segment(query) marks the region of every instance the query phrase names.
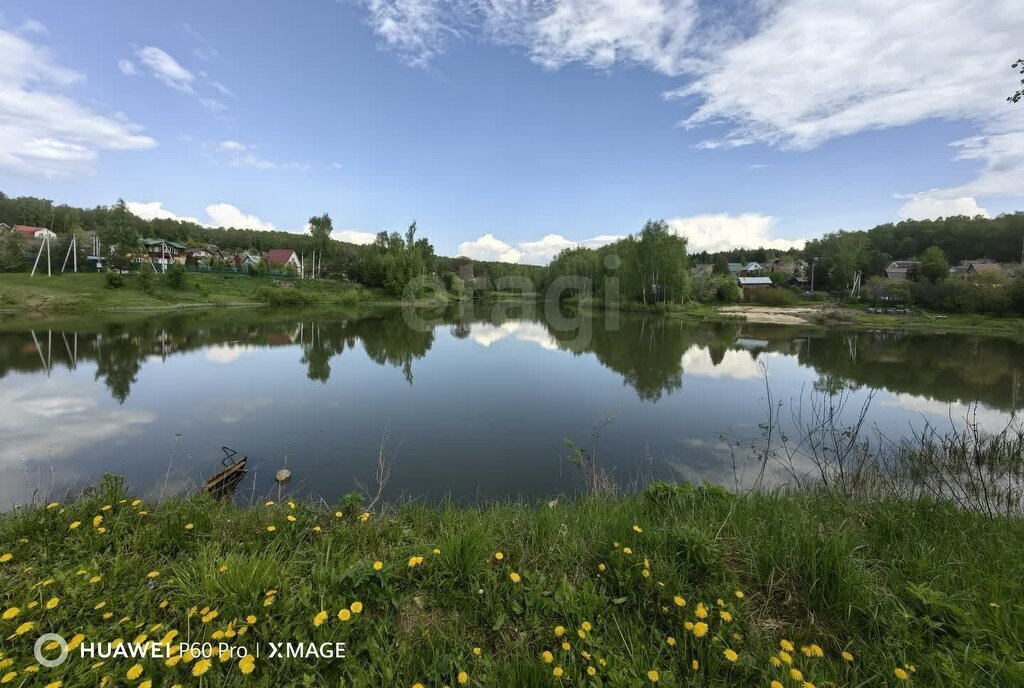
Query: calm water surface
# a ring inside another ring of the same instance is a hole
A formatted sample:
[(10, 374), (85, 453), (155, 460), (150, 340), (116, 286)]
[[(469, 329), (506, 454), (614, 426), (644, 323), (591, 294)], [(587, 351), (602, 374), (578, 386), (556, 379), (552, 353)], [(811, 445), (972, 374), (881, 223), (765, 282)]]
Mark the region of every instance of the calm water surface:
[(381, 441), (395, 461), (386, 496), (474, 500), (501, 497), (533, 498), (577, 489), (576, 479), (563, 461), (566, 437), (588, 447), (591, 424), (611, 412), (618, 414), (600, 435), (600, 462), (625, 484), (642, 477), (734, 483), (732, 453), (721, 438), (757, 438), (766, 413), (765, 369), (773, 398), (786, 404), (816, 394), (845, 394), (851, 416), (874, 390), (867, 422), (891, 437), (904, 436), (927, 421), (944, 427), (977, 400), (979, 419), (994, 426), (1009, 420), (1024, 402), (1024, 347), (1007, 340), (971, 336), (832, 331), (743, 324), (706, 324), (648, 316), (590, 319), (523, 307), (439, 315), (412, 328), (399, 310), (365, 316), (319, 313), (301, 316), (235, 311), (125, 317), (122, 321), (6, 327), (0, 334), (0, 502), (4, 510), (39, 493), (60, 495), (112, 471), (124, 475), (133, 491), (145, 495), (192, 488), (216, 470), (222, 444), (249, 455), (252, 471), (238, 489), (239, 500), (274, 491), (273, 472), (286, 465), (294, 475), (288, 491), (334, 500), (361, 481), (371, 484)]

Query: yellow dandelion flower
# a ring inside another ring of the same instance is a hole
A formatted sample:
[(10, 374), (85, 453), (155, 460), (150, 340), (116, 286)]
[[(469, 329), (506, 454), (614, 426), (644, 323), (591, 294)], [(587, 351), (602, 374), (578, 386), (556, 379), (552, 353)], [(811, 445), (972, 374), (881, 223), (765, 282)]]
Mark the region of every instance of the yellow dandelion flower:
[(670, 646), (675, 646), (676, 644), (676, 639), (672, 636), (668, 636), (666, 639), (666, 643)]
[(595, 676), (597, 672), (596, 668), (592, 666), (588, 666), (586, 670), (587, 674), (590, 676)]
[(582, 629), (578, 629), (577, 634), (580, 639), (585, 639), (586, 637), (586, 632)]
[(564, 641), (561, 645), (561, 648), (565, 651), (570, 651), (571, 649), (571, 645), (568, 641)]
[(457, 682), (460, 684), (465, 684), (469, 681), (469, 677), (468, 673), (464, 671), (460, 671), (457, 676)]
[(74, 521), (69, 525), (69, 529), (73, 530), (78, 528), (81, 524), (81, 522), (79, 521)]
[(778, 657), (773, 655), (769, 658), (769, 662), (773, 665), (772, 666), (777, 668), (781, 666), (782, 662)]
[(633, 554), (633, 550), (629, 547), (624, 547), (622, 550), (625, 555), (631, 555)]
[(844, 660), (848, 662), (852, 662), (854, 660), (854, 656), (848, 651), (842, 651), (841, 656)]
[(365, 522), (369, 520), (371, 516), (372, 515), (368, 512), (363, 512), (359, 517), (359, 521), (361, 522)]
[(101, 515), (95, 515), (92, 521), (92, 524), (94, 528), (98, 528), (99, 527), (103, 520), (103, 516)]
[(347, 621), (351, 619), (352, 615), (349, 609), (343, 607), (338, 613), (338, 618), (342, 621)]
[(789, 641), (783, 638), (780, 642), (780, 648), (785, 651), (790, 653), (794, 651), (794, 645)]
[(11, 607), (4, 611), (0, 617), (4, 620), (9, 620), (14, 618), (20, 613), (20, 609), (17, 607)]
[(560, 625), (559, 625), (554, 628), (554, 634), (558, 637), (560, 637), (564, 635), (565, 631), (564, 627)]
[(696, 622), (693, 627), (693, 633), (695, 637), (700, 638), (704, 637), (707, 633), (709, 628), (707, 624), (703, 622)]
[(352, 613), (356, 614), (360, 614), (363, 609), (363, 605), (361, 601), (354, 601), (350, 606)]
[(699, 664), (698, 660), (695, 659), (691, 661), (691, 667), (692, 671), (696, 672), (699, 668)]
[(276, 597), (275, 595), (265, 597), (263, 603), (262, 603), (264, 607), (268, 607), (274, 604)]
[(201, 659), (194, 665), (191, 672), (192, 676), (197, 677), (204, 675), (210, 668), (212, 664), (211, 660), (207, 659)]
[(730, 612), (724, 610), (720, 611), (720, 617), (722, 621), (727, 623), (732, 621), (733, 618)]
[(555, 666), (552, 671), (553, 676), (557, 677), (561, 677), (564, 673), (564, 671), (561, 666)]
[(326, 611), (321, 610), (314, 617), (312, 622), (314, 627), (318, 627), (327, 621), (328, 615)]
[(509, 577), (512, 583), (517, 584), (521, 582), (521, 577), (519, 573), (512, 571), (514, 572), (510, 572)]
[(633, 531), (637, 533), (641, 533), (643, 532), (642, 528), (638, 525), (634, 524), (632, 527)]
[(413, 568), (421, 565), (424, 561), (424, 557), (416, 555), (418, 556), (413, 556), (409, 558), (408, 563), (409, 568)]
[(0, 684), (5, 684), (10, 682), (17, 677), (17, 671), (10, 671), (2, 676), (0, 679)]
[(606, 565), (603, 563), (599, 563), (598, 566), (599, 571), (600, 571), (604, 572), (606, 569)]
[(412, 688), (424, 688), (423, 684), (421, 683), (414, 683), (412, 686)]
[(647, 672), (647, 677), (650, 682), (654, 683), (659, 682), (660, 676), (658, 671), (652, 669)]
[(343, 516), (343, 512), (341, 511), (336, 511), (334, 515), (335, 515), (336, 518), (342, 518)]
[(208, 623), (216, 618), (220, 613), (216, 610), (209, 611), (200, 618), (203, 623)]
[(59, 502), (52, 502), (48, 504), (44, 507), (48, 510), (50, 510), (56, 508), (59, 506)]
[(693, 622), (689, 621), (685, 621), (683, 625), (685, 630), (689, 631), (693, 631), (694, 626)]
[(1, 555), (0, 556), (0, 563), (6, 563), (12, 560), (13, 558), (13, 554), (11, 553), (5, 553)]
[(744, 592), (740, 590), (736, 590), (735, 592), (734, 590), (734, 594), (737, 599), (743, 599), (745, 596)]
[(378, 560), (374, 562), (372, 566), (374, 570), (378, 571), (382, 570), (383, 566), (382, 562)]
[(294, 501), (290, 500), (287, 503), (290, 509), (295, 509), (296, 507), (296, 505)]
[(894, 674), (896, 678), (902, 681), (906, 681), (909, 680), (909, 675), (903, 668), (897, 667), (894, 670)]
[(585, 631), (589, 632), (592, 630), (592, 626), (589, 621), (584, 621), (581, 625), (582, 629)]
[(551, 651), (546, 650), (541, 653), (541, 657), (544, 663), (549, 664), (553, 662), (554, 657)]
[(35, 626), (35, 622), (30, 621), (26, 621), (19, 625), (14, 631), (13, 636), (20, 636), (25, 634), (32, 630)]
[(770, 688), (784, 688), (783, 684), (780, 681), (776, 680), (772, 680), (771, 685), (770, 683)]
[(682, 596), (676, 595), (673, 599), (675, 606), (682, 607), (686, 605), (686, 600)]
[(475, 656), (481, 656), (483, 650), (479, 647), (475, 647), (471, 650)]
[(160, 572), (155, 570), (148, 572), (147, 577), (149, 579), (153, 579), (157, 578), (160, 574)]
[(779, 659), (788, 665), (791, 665), (793, 660), (791, 655), (787, 652), (783, 650), (779, 652)]
[(723, 656), (730, 662), (737, 662), (739, 655), (733, 649), (728, 648), (723, 651)]
[(268, 532), (272, 532), (276, 531), (276, 526), (275, 526), (271, 524), (271, 525), (266, 526), (267, 533)]
[(292, 514), (288, 514), (286, 518), (289, 522), (296, 522), (297, 518), (293, 515)]
[(152, 688), (152, 681), (148, 679), (140, 683), (137, 687), (138, 688)]
[(187, 530), (193, 530), (194, 528), (194, 524), (192, 523), (188, 523), (183, 527)]
[(799, 669), (795, 668), (791, 668), (789, 672), (792, 679), (796, 681), (803, 681), (803, 674)]
[(126, 673), (126, 677), (130, 680), (134, 680), (143, 674), (143, 669), (142, 665), (137, 663), (130, 668)]
[(697, 605), (695, 612), (695, 616), (699, 619), (706, 619), (708, 615), (708, 611), (702, 602)]
[(253, 655), (247, 655), (239, 661), (238, 666), (241, 673), (247, 675), (253, 673), (255, 666), (255, 661)]
[(48, 683), (44, 688), (61, 688), (63, 685), (63, 681), (59, 680)]

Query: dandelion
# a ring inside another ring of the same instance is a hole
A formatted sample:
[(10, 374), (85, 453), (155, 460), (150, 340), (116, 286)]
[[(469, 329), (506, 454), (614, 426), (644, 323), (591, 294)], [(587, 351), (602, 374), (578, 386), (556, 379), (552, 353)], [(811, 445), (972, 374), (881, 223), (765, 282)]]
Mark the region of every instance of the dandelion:
[(633, 531), (637, 533), (641, 533), (643, 532), (642, 528), (638, 525), (634, 524), (632, 527)]
[(101, 515), (95, 515), (92, 521), (92, 524), (94, 528), (98, 528), (99, 527), (103, 520), (103, 516)]
[(149, 579), (153, 579), (157, 578), (160, 574), (160, 572), (155, 570), (148, 572), (147, 577)]
[(703, 622), (697, 622), (693, 627), (693, 632), (695, 637), (700, 638), (704, 637), (708, 631), (708, 625)]
[(734, 594), (737, 599), (742, 599), (745, 597), (744, 592), (740, 590), (735, 590)]
[(290, 514), (289, 513), (287, 517), (286, 517), (289, 522), (295, 522), (297, 519), (294, 515)]
[(130, 668), (126, 673), (126, 677), (130, 680), (135, 680), (143, 673), (143, 669), (142, 665), (137, 663)]
[(736, 662), (738, 659), (738, 654), (732, 648), (728, 648), (723, 651), (723, 656), (730, 662)]
[(567, 652), (571, 650), (571, 645), (568, 641), (564, 641), (561, 645), (562, 650)]
[(226, 564), (221, 564), (218, 568), (218, 572), (223, 573), (227, 572), (229, 570), (229, 566)]
[(783, 650), (779, 652), (779, 659), (784, 662), (788, 665), (792, 665), (792, 656), (787, 652)]
[(432, 553), (435, 555), (439, 555), (441, 554), (441, 550), (437, 548), (433, 548)]
[(20, 609), (17, 607), (11, 607), (4, 611), (0, 617), (4, 620), (9, 620), (15, 617), (20, 613)]
[(780, 642), (780, 648), (787, 652), (794, 652), (794, 645), (789, 641), (783, 638)]
[(780, 681), (776, 680), (772, 680), (771, 685), (770, 683), (770, 688), (784, 688), (783, 684)]
[(652, 669), (647, 672), (647, 677), (650, 682), (654, 683), (659, 682), (660, 676), (658, 671)]
[(666, 639), (666, 643), (670, 646), (674, 647), (676, 644), (676, 639), (672, 636), (668, 636)]
[(481, 656), (483, 650), (479, 647), (475, 647), (471, 650), (475, 656)]
[(357, 614), (361, 613), (363, 609), (363, 605), (361, 601), (354, 601), (350, 606), (352, 613)]
[(584, 631), (589, 632), (592, 630), (592, 626), (589, 621), (584, 621), (581, 625), (581, 626)]
[(271, 524), (271, 525), (266, 526), (267, 533), (268, 532), (272, 532), (276, 531), (276, 526), (275, 526)]
[(220, 613), (216, 610), (210, 610), (201, 617), (202, 623), (208, 623), (216, 618)]
[(554, 633), (557, 637), (561, 637), (564, 635), (565, 631), (564, 627), (560, 625), (559, 625), (554, 628)]
[(0, 684), (4, 684), (8, 683), (18, 676), (16, 671), (10, 671), (2, 676), (0, 679)]
[(503, 552), (499, 551), (498, 551), (493, 554), (495, 560), (499, 561), (503, 560), (505, 556)]
[(55, 597), (50, 598), (45, 605), (46, 610), (51, 610), (55, 608), (59, 605), (60, 601), (59, 597), (53, 596)]
[(342, 621), (349, 621), (352, 615), (349, 609), (343, 607), (338, 613), (338, 619)]
[(379, 571), (383, 569), (383, 564), (382, 562), (378, 560), (373, 563), (372, 567), (375, 571)]
[(552, 652), (546, 650), (541, 653), (541, 657), (544, 663), (548, 664), (552, 663), (554, 658)]
[(35, 622), (30, 621), (26, 621), (17, 627), (14, 632), (12, 636), (20, 636), (25, 634), (32, 630), (35, 626)]
[(200, 659), (193, 667), (191, 673), (195, 677), (199, 677), (205, 674), (210, 668), (212, 664), (211, 660), (207, 659)]
[(372, 515), (368, 512), (363, 512), (358, 518), (360, 522), (365, 522), (369, 520), (371, 516)]
[(592, 677), (596, 675), (597, 671), (596, 668), (592, 666), (588, 666), (586, 670), (587, 674)]
[(795, 668), (791, 668), (789, 672), (792, 679), (796, 681), (803, 681), (803, 674), (799, 669)]
[(577, 632), (578, 637), (581, 639), (585, 639), (586, 637), (586, 633), (583, 629), (579, 629)]
[(465, 684), (469, 681), (469, 677), (468, 673), (464, 671), (460, 671), (457, 676), (457, 680), (459, 684)]
[(63, 685), (63, 681), (61, 680), (57, 680), (49, 683), (43, 688), (61, 688)]
[(424, 557), (420, 556), (411, 556), (408, 561), (408, 567), (413, 568), (422, 565), (423, 561), (424, 561)]
[(13, 558), (13, 554), (11, 553), (5, 553), (1, 555), (0, 556), (0, 563), (6, 563), (12, 560)]
[(782, 662), (778, 657), (773, 655), (769, 658), (769, 662), (773, 665), (772, 666), (777, 668), (781, 666)]
[(249, 614), (246, 618), (246, 623), (250, 625), (252, 625), (256, 623), (258, 618), (254, 615)]
[(815, 657), (819, 658), (824, 657), (824, 652), (822, 648), (816, 644), (813, 644), (808, 648), (810, 657)]
[(809, 681), (806, 681), (802, 684), (802, 688), (816, 688), (815, 684)]
[(629, 547), (624, 547), (622, 550), (625, 555), (631, 555), (633, 554), (633, 550)]
[(514, 572), (510, 572), (509, 577), (512, 583), (517, 584), (521, 582), (521, 577), (519, 573), (512, 571)]
[(48, 504), (44, 507), (48, 510), (51, 510), (58, 507), (60, 503), (56, 502), (52, 502)]
[(423, 684), (421, 683), (416, 683), (412, 685), (412, 688), (424, 688)]
[(561, 666), (557, 666), (553, 668), (552, 672), (553, 676), (557, 677), (561, 677), (563, 675), (564, 671)]
[(603, 563), (599, 563), (598, 566), (598, 570), (602, 572), (604, 572), (606, 569), (606, 565)]
[(896, 678), (902, 681), (906, 681), (909, 680), (909, 675), (903, 668), (897, 667), (894, 670), (894, 674)]
[(724, 610), (720, 611), (720, 617), (722, 621), (727, 623), (732, 621), (733, 618), (730, 612)]
[(695, 616), (699, 619), (706, 619), (708, 615), (707, 609), (702, 602), (697, 605), (695, 612)]
[(343, 516), (343, 512), (341, 511), (336, 511), (334, 515), (335, 515), (336, 518), (342, 518)]
[(69, 529), (73, 530), (78, 528), (81, 524), (81, 522), (79, 521), (74, 521), (69, 525)]
[(318, 627), (322, 625), (327, 620), (328, 616), (326, 611), (322, 610), (316, 614), (313, 619), (313, 626)]
[(673, 599), (675, 605), (679, 607), (683, 607), (686, 605), (686, 601), (681, 595), (676, 595)]
[(294, 501), (290, 500), (287, 503), (290, 509), (295, 509), (296, 507), (296, 505)]

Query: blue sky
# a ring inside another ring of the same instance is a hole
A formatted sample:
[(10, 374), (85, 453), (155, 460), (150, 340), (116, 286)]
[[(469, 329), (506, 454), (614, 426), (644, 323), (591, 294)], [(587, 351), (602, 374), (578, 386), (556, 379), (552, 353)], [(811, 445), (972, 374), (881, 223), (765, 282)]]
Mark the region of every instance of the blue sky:
[(363, 241), (379, 230), (401, 230), (414, 219), (441, 253), (544, 263), (559, 248), (581, 242), (594, 245), (636, 230), (650, 217), (664, 217), (698, 249), (764, 244), (784, 247), (837, 228), (862, 228), (907, 217), (1016, 211), (1024, 198), (1024, 106), (1004, 102), (1017, 83), (1009, 66), (1019, 51), (1024, 15), (1011, 0), (905, 2), (850, 0), (841, 9), (826, 0), (734, 0), (727, 4), (690, 0), (396, 0), (213, 2), (138, 3), (103, 0), (86, 4), (7, 1), (0, 21), (0, 190), (85, 206), (128, 200), (139, 215), (189, 217), (210, 224), (303, 230), (308, 216), (329, 211), (340, 238)]

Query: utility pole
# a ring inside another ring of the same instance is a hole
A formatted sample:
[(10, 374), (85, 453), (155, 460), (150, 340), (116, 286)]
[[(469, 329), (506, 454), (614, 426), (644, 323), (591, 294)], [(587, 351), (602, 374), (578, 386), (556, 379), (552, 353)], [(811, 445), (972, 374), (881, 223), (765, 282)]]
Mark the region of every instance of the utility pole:
[(811, 275), (810, 286), (810, 290), (813, 295), (814, 292), (814, 284), (815, 268), (818, 258), (813, 256), (812, 260)]

